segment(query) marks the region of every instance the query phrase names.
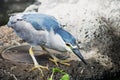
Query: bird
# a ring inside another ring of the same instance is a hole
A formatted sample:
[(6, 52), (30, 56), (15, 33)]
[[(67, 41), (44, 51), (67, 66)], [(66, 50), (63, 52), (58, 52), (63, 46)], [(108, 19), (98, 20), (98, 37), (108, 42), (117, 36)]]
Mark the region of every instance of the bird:
[[(74, 53), (77, 57), (81, 59), (84, 64), (88, 64), (87, 63), (82, 55), (79, 50), (79, 48), (77, 42), (75, 38), (72, 34), (67, 31), (63, 29), (63, 27), (58, 21), (56, 18), (50, 15), (46, 14), (31, 12), (28, 12), (24, 13), (17, 13), (11, 14), (11, 15), (7, 24), (8, 27), (11, 27), (18, 36), (31, 45), (30, 50), (29, 48), (29, 53), (34, 63), (34, 65), (33, 69), (38, 68), (41, 72), (43, 76), (42, 68), (48, 69), (48, 66), (43, 66), (39, 64), (38, 63), (34, 55), (34, 53), (32, 49), (34, 44), (36, 46), (41, 46), (43, 50), (47, 51), (46, 48), (50, 48), (51, 49), (56, 50), (63, 53), (66, 52)], [(65, 62), (70, 62), (66, 60), (61, 60), (56, 57), (53, 55), (50, 56), (54, 59), (49, 59), (52, 61), (57, 65), (58, 62), (62, 64), (68, 64)]]

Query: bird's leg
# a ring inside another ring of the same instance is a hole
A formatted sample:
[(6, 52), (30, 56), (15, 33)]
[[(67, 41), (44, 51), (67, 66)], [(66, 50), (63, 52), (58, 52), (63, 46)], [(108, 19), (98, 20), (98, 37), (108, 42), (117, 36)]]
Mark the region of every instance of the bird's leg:
[(48, 53), (50, 52), (45, 48), (46, 47), (41, 46), (42, 49)]
[(58, 66), (58, 62), (59, 63), (69, 66), (70, 66), (70, 64), (66, 62), (70, 62), (72, 60), (62, 60), (58, 59), (55, 55), (51, 54), (49, 55), (54, 59), (49, 58), (49, 60), (53, 62)]
[[(49, 60), (55, 63), (55, 65), (59, 66), (58, 65), (58, 63), (64, 64), (65, 65), (70, 66), (70, 64), (66, 62), (70, 62), (72, 60), (62, 60), (58, 59), (55, 55), (51, 54), (49, 55), (53, 58), (49, 58)], [(45, 51), (49, 53), (49, 52), (46, 48), (41, 46), (41, 48)]]
[(30, 47), (29, 52), (30, 56), (31, 56), (34, 63), (34, 67), (29, 71), (31, 71), (35, 69), (41, 70), (40, 71), (42, 75), (43, 76), (44, 76), (43, 72), (41, 68), (47, 69), (48, 71), (48, 66), (45, 66), (39, 65), (35, 57), (33, 52), (32, 47)]

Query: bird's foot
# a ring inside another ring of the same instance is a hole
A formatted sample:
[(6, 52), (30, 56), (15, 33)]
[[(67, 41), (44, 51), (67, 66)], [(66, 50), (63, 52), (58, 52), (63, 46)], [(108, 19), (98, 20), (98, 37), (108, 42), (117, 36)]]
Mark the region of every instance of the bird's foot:
[(60, 63), (67, 66), (70, 66), (70, 64), (66, 62), (70, 62), (72, 60), (63, 60), (59, 59), (53, 55), (50, 56), (54, 59), (49, 58), (50, 61), (54, 62), (57, 67), (59, 62)]
[(44, 76), (42, 69), (44, 69), (49, 70), (48, 66), (44, 66), (37, 64), (38, 65), (33, 65), (35, 66), (28, 71), (32, 71), (36, 69), (40, 70), (42, 76)]

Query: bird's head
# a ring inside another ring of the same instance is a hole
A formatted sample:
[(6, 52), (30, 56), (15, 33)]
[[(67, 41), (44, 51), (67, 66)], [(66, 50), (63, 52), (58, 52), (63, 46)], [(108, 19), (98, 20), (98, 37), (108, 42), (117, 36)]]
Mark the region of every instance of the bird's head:
[(84, 59), (84, 58), (81, 54), (78, 47), (76, 40), (70, 33), (66, 31), (61, 28), (62, 29), (58, 29), (57, 33), (61, 36), (64, 41), (66, 46), (66, 50), (70, 52), (72, 52), (76, 55), (86, 64), (87, 64), (85, 60)]
[(11, 14), (9, 18), (9, 20), (7, 24), (8, 27), (14, 28), (16, 24), (18, 21), (22, 21), (23, 20), (20, 14), (18, 15), (19, 14), (15, 15), (17, 14)]

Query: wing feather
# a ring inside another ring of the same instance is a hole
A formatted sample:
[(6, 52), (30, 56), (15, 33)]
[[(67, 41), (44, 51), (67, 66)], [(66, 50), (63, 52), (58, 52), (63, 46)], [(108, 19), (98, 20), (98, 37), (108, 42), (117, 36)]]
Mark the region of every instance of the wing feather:
[(39, 14), (33, 13), (35, 14), (24, 14), (22, 17), (24, 20), (32, 24), (33, 27), (37, 30), (45, 30), (50, 31), (52, 27), (53, 30), (60, 27), (60, 24), (56, 21), (58, 20), (53, 17), (45, 14)]

